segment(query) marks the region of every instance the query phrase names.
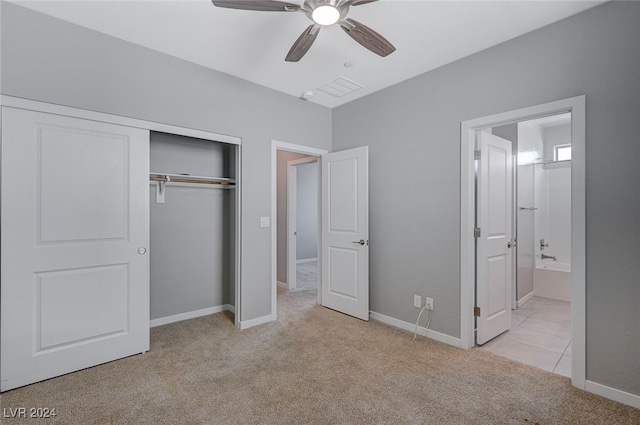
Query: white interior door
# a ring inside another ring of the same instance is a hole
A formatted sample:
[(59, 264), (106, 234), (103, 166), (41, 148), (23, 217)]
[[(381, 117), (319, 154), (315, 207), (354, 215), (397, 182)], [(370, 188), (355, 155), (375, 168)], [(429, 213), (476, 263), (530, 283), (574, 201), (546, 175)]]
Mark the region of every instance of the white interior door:
[(1, 391), (6, 390), (149, 350), (149, 238), (148, 174), (149, 170), (149, 131), (56, 115), (2, 107), (1, 281)]
[(477, 239), (477, 272), (476, 283), (477, 305), (480, 309), (480, 315), (477, 319), (477, 344), (481, 345), (509, 329), (511, 324), (512, 254), (512, 191), (513, 177), (512, 170), (513, 162), (511, 142), (485, 132), (479, 132), (480, 158), (478, 165), (478, 199), (477, 222), (480, 229), (480, 235)]
[(322, 305), (364, 320), (369, 319), (369, 241), (368, 218), (368, 147), (361, 147), (322, 155)]

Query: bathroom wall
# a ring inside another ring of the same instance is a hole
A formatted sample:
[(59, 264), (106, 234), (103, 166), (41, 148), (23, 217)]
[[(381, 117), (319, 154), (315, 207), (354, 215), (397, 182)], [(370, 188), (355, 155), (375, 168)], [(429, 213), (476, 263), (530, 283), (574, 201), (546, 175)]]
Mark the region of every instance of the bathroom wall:
[[(535, 167), (538, 178), (536, 190), (540, 203), (538, 213), (539, 221), (536, 227), (536, 240), (544, 239), (550, 246), (543, 251), (547, 255), (555, 256), (557, 260), (553, 262), (545, 261), (549, 264), (545, 267), (540, 257), (539, 242), (537, 248), (538, 267), (559, 269), (565, 271), (570, 271), (571, 255), (571, 161), (550, 162), (545, 161)], [(544, 158), (548, 160), (554, 160), (554, 146), (571, 144), (571, 131), (570, 124), (562, 124), (562, 125), (542, 127), (542, 136), (544, 148)]]
[[(536, 185), (535, 189), (538, 205), (535, 238), (535, 250), (536, 266), (534, 270), (534, 291), (537, 296), (565, 301), (571, 301), (571, 161), (555, 161), (554, 146), (571, 144), (571, 131), (570, 124), (555, 125), (542, 122), (541, 130), (544, 149), (543, 154), (544, 160), (539, 162), (535, 165)], [(542, 238), (549, 246), (541, 250), (539, 242)], [(556, 258), (541, 260), (542, 253)]]
[(541, 192), (540, 196), (545, 198), (546, 208), (540, 211), (540, 228), (536, 229), (536, 237), (538, 241), (543, 238), (550, 245), (541, 252), (556, 257), (558, 265), (571, 265), (571, 167), (570, 163), (554, 163), (538, 167), (542, 174), (543, 186), (536, 189)]
[(554, 146), (559, 145), (571, 144), (571, 128), (570, 124), (565, 124), (561, 125), (549, 127), (543, 129), (544, 149), (544, 157), (550, 159), (554, 160)]
[[(556, 116), (526, 121), (512, 125), (493, 128), (491, 133), (512, 141), (517, 157), (515, 204), (517, 249), (516, 272), (516, 302), (519, 307), (532, 293), (544, 297), (570, 301), (571, 287), (570, 265), (571, 253), (571, 170), (570, 161), (549, 163), (554, 157), (554, 146), (571, 144), (570, 116), (565, 114)], [(558, 261), (547, 260), (541, 261), (542, 252), (547, 255), (557, 256)], [(550, 245), (544, 251), (540, 251), (540, 238)]]

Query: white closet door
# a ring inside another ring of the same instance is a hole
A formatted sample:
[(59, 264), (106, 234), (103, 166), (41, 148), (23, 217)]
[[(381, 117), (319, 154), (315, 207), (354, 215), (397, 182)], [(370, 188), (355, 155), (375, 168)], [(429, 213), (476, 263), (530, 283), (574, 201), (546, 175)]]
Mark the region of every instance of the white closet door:
[(149, 211), (148, 203), (149, 133), (143, 130), (55, 115), (3, 107), (2, 112), (1, 281), (1, 391), (7, 390), (148, 350), (149, 346)]

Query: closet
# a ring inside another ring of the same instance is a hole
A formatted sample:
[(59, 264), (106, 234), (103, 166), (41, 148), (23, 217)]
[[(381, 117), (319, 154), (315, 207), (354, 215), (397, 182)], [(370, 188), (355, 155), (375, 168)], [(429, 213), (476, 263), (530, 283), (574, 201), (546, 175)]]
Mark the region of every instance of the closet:
[(240, 138), (17, 98), (2, 96), (2, 139), (0, 209), (0, 313), (0, 391), (4, 391), (149, 350), (150, 327), (227, 310), (235, 312), (236, 292), (239, 286)]
[(236, 146), (229, 144), (158, 132), (150, 132), (150, 316), (152, 326), (226, 310), (235, 311), (235, 247), (236, 169)]

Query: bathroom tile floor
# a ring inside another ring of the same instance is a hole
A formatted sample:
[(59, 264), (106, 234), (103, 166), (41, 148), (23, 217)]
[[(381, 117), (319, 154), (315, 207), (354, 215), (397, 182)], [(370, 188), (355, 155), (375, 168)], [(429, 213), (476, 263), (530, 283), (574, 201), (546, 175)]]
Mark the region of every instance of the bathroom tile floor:
[(571, 304), (568, 302), (537, 297), (533, 297), (516, 310), (512, 310), (512, 324), (511, 329), (483, 345), (478, 349), (486, 350), (505, 357), (565, 376), (570, 377), (571, 371)]

